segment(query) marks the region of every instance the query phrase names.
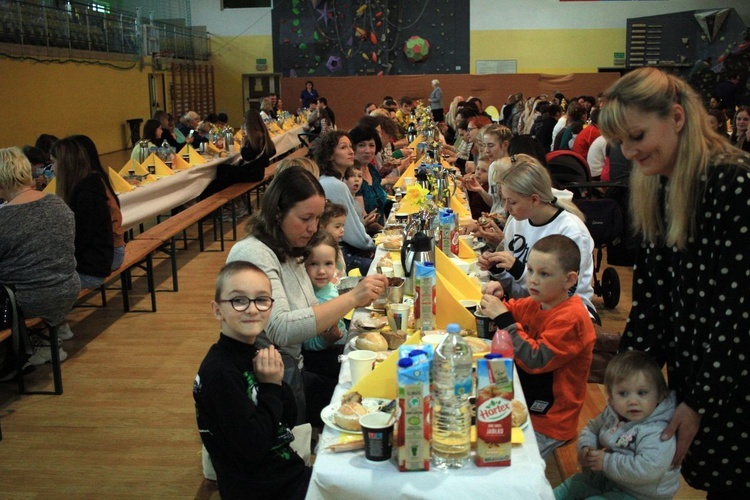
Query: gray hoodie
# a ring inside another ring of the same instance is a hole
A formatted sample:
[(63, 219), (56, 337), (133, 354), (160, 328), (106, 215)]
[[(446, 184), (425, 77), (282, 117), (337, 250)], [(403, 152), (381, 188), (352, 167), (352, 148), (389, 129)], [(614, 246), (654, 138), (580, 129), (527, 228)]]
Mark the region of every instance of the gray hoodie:
[(640, 423), (622, 421), (610, 405), (599, 415), (590, 421), (582, 431), (578, 443), (579, 450), (586, 446), (595, 449), (606, 448), (602, 473), (626, 492), (640, 499), (671, 499), (679, 488), (679, 467), (670, 467), (676, 448), (676, 441), (675, 437), (663, 442), (660, 437), (674, 413), (676, 405), (676, 396), (672, 391), (668, 397), (657, 406), (652, 414)]

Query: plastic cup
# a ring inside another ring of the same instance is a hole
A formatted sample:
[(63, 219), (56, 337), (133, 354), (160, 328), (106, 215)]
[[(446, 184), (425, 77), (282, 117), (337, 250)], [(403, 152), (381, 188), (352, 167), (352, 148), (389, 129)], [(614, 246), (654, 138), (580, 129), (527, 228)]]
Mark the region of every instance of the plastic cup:
[(404, 278), (400, 278), (390, 277), (388, 280), (388, 285), (386, 289), (386, 297), (390, 304), (399, 304), (403, 302), (404, 294), (404, 284), (405, 282)]
[(478, 302), (473, 300), (461, 300), (458, 302), (470, 312), (474, 315), (478, 306)]
[(360, 423), (364, 440), (365, 457), (371, 461), (386, 461), (391, 458), (392, 450), (392, 441), (395, 419), (390, 413), (380, 412), (373, 412), (360, 417)]
[(435, 350), (439, 345), (445, 338), (447, 334), (427, 334), (422, 337), (422, 343), (432, 345)]
[(387, 316), (391, 330), (395, 332), (399, 330), (406, 331), (408, 323), (409, 314), (410, 308), (410, 304), (393, 303), (388, 306)]
[(394, 268), (392, 267), (381, 267), (380, 270), (383, 275), (388, 278), (393, 277), (394, 277)]
[(415, 184), (415, 178), (413, 177), (404, 177), (403, 182), (404, 185), (407, 186), (407, 187)]
[(352, 381), (353, 384), (358, 383), (362, 378), (373, 370), (376, 357), (376, 353), (368, 350), (357, 350), (349, 353), (347, 357), (348, 357)]

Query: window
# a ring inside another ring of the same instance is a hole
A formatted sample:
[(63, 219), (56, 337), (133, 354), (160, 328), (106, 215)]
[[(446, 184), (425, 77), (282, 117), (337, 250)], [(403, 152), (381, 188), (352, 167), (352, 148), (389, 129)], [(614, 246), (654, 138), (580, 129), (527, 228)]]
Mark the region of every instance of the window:
[(222, 0), (222, 9), (243, 8), (257, 8), (264, 7), (268, 8), (272, 7), (272, 0)]

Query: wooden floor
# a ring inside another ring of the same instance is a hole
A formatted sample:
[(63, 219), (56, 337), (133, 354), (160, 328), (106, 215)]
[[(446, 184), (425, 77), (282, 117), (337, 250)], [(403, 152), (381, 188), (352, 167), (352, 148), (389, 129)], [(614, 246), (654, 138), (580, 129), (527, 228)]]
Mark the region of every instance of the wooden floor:
[[(63, 364), (64, 396), (33, 395), (19, 396), (13, 383), (0, 384), (0, 416), (4, 438), (0, 443), (0, 498), (206, 498), (211, 494), (201, 490), (200, 441), (197, 433), (191, 391), (197, 369), (208, 348), (218, 337), (218, 325), (210, 314), (209, 303), (213, 295), (214, 279), (231, 246), (231, 241), (224, 252), (198, 252), (195, 241), (188, 250), (179, 252), (180, 292), (158, 292), (156, 313), (122, 313), (119, 292), (110, 291), (108, 308), (76, 308), (68, 317), (76, 337), (63, 343), (69, 357)], [(605, 328), (621, 331), (630, 303), (630, 272), (618, 267), (623, 284), (623, 299), (615, 311), (601, 310)], [(52, 389), (51, 371), (48, 364), (26, 377), (32, 389)], [(169, 261), (159, 261), (156, 267), (158, 289), (170, 288)], [(133, 296), (137, 301), (136, 307), (149, 308), (144, 280), (136, 280)], [(561, 481), (552, 460), (548, 467), (548, 477), (553, 486)], [(682, 488), (677, 498), (704, 498), (701, 494)], [(212, 244), (207, 250), (218, 250), (218, 244)], [(98, 296), (88, 302), (98, 305)]]

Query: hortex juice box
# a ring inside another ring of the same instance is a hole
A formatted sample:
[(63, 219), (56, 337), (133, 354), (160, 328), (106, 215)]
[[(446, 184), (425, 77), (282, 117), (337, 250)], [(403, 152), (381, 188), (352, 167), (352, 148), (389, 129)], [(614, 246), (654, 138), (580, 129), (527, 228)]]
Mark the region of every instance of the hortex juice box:
[(498, 357), (493, 359), (477, 359), (477, 394), (476, 409), (477, 433), (476, 462), (477, 466), (511, 466), (511, 446), (513, 386), (513, 363), (512, 359)]
[(399, 347), (399, 359), (397, 371), (399, 417), (396, 424), (396, 439), (398, 447), (398, 462), (399, 470), (403, 472), (408, 471), (429, 470), (430, 464), (430, 454), (432, 407), (430, 391), (430, 370), (433, 354), (432, 346), (409, 345)]

